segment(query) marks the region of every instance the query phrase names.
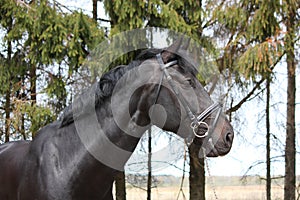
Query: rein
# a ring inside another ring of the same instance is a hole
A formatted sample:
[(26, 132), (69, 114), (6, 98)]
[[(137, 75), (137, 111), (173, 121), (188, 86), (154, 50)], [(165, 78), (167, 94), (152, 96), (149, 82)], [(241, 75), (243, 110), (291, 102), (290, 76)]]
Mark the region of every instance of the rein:
[[(187, 101), (182, 94), (175, 85), (173, 80), (168, 71), (168, 68), (173, 66), (173, 65), (177, 64), (177, 61), (172, 61), (165, 64), (163, 61), (161, 54), (157, 54), (156, 57), (157, 60), (163, 73), (162, 74), (156, 95), (155, 101), (154, 104), (156, 103), (160, 92), (162, 83), (164, 76), (166, 76), (168, 82), (171, 87), (171, 88), (183, 106), (188, 116), (191, 121), (190, 127), (192, 128), (193, 132), (196, 137), (201, 138), (210, 137), (213, 132), (214, 128), (216, 127), (217, 123), (222, 111), (222, 105), (219, 103), (215, 103), (210, 106), (201, 113), (196, 117), (197, 114), (192, 113), (191, 106), (190, 106)], [(217, 114), (212, 125), (213, 129), (210, 129), (209, 125), (204, 121), (209, 116), (217, 110)], [(203, 134), (199, 134), (198, 132), (200, 125), (204, 125), (206, 130)]]

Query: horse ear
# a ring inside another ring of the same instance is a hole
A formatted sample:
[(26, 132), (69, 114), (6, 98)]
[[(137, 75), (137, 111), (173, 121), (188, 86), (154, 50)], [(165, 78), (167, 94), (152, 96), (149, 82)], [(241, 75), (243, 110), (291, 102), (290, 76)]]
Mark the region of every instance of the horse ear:
[(183, 36), (182, 36), (176, 40), (173, 44), (166, 49), (166, 50), (174, 53), (178, 52), (178, 51), (180, 48), (183, 41)]
[(174, 58), (174, 54), (178, 53), (179, 50), (181, 46), (183, 40), (183, 36), (181, 36), (181, 37), (177, 39), (174, 43), (165, 49), (162, 53), (162, 57), (164, 61), (165, 62), (166, 62), (172, 58), (173, 56)]
[(191, 38), (185, 38), (183, 35), (175, 41), (172, 45), (167, 48), (166, 49), (162, 54), (163, 58), (164, 61), (166, 62), (172, 58), (173, 56), (174, 58), (174, 54), (180, 54), (180, 52), (184, 52), (187, 51), (190, 44), (190, 42)]
[(182, 46), (182, 50), (187, 51), (189, 47), (191, 39), (189, 36)]

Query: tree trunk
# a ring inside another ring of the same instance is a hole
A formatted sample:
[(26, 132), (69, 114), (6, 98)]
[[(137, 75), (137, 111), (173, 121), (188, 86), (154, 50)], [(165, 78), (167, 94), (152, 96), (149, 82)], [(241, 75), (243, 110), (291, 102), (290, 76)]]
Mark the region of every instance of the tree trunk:
[(5, 103), (5, 142), (9, 142), (10, 134), (10, 85), (7, 91), (6, 90)]
[[(190, 200), (205, 200), (205, 159), (203, 155), (200, 159), (199, 154), (200, 146), (193, 143), (189, 146), (188, 150), (189, 152), (190, 167), (189, 184), (189, 188)], [(202, 38), (203, 31), (203, 27), (199, 26), (198, 28), (198, 32), (197, 34), (199, 38)], [(202, 8), (202, 0), (199, 0), (198, 3), (199, 4), (199, 8)], [(202, 16), (200, 22), (199, 20), (199, 24), (202, 24)]]
[[(11, 66), (12, 52), (12, 44), (10, 40), (8, 40), (7, 57), (7, 62), (8, 74), (10, 77), (8, 77), (9, 82), (8, 85), (7, 90), (5, 96), (5, 109), (4, 107), (5, 113), (5, 142), (9, 142), (10, 134), (10, 123), (11, 119), (10, 119), (11, 101), (10, 97), (11, 95), (11, 82), (10, 82), (11, 76), (11, 72), (10, 68), (13, 66)], [(8, 34), (12, 28), (12, 24), (11, 23), (8, 30)]]
[(116, 193), (116, 200), (126, 200), (126, 196), (125, 179), (125, 172), (123, 171), (124, 172), (119, 172), (116, 177), (115, 181)]
[(287, 100), (287, 112), (286, 131), (286, 135), (285, 158), (285, 177), (284, 198), (286, 200), (295, 200), (295, 151), (296, 153), (295, 144), (295, 92), (296, 88), (295, 83), (295, 65), (290, 61), (289, 60), (293, 56), (287, 56), (289, 57), (288, 62), (288, 87), (287, 91), (288, 95)]
[(23, 113), (21, 115), (21, 124), (20, 131), (24, 141), (25, 140), (27, 139), (26, 135), (25, 124), (25, 117)]
[(36, 103), (36, 66), (33, 64), (32, 63), (30, 70), (30, 97), (33, 105), (34, 104)]
[(192, 143), (189, 147), (190, 170), (189, 182), (189, 186), (190, 200), (205, 200), (205, 170), (204, 157), (199, 159), (198, 155), (200, 148), (201, 147)]
[(295, 28), (296, 8), (294, 8), (292, 2), (287, 1), (288, 7), (289, 8), (288, 17), (286, 25), (287, 29), (286, 42), (287, 70), (288, 75), (287, 96), (287, 110), (286, 129), (286, 133), (285, 156), (285, 177), (284, 184), (285, 182), (284, 191), (284, 200), (295, 200), (295, 186), (296, 182), (295, 173), (295, 159), (296, 153), (295, 155), (296, 150), (295, 143), (295, 98), (296, 84), (295, 80), (296, 76), (295, 70), (296, 72), (295, 49), (294, 45), (295, 35)]
[(148, 131), (148, 171), (147, 188), (147, 200), (151, 200), (151, 195), (152, 179), (152, 168), (151, 164), (152, 158), (152, 143), (151, 130), (151, 126)]
[(271, 200), (271, 176), (270, 169), (271, 171), (270, 165), (271, 167), (270, 152), (270, 78), (267, 78), (266, 89), (267, 89), (266, 100), (266, 198), (267, 200)]
[(93, 11), (92, 9), (93, 18), (95, 21), (96, 23), (97, 21), (97, 1), (99, 0), (93, 0)]
[[(30, 78), (30, 96), (31, 104), (33, 107), (36, 103), (36, 97), (37, 93), (36, 88), (36, 66), (33, 64), (32, 63), (29, 74)], [(32, 137), (33, 139), (36, 135), (36, 133), (32, 133)]]

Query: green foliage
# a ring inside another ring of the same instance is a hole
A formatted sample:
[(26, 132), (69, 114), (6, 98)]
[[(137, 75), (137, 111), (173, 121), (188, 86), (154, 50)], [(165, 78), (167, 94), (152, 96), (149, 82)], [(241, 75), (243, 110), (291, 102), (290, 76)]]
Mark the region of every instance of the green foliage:
[(127, 1), (119, 0), (115, 1), (111, 1), (106, 0), (104, 3), (106, 11), (109, 15), (111, 17), (112, 23), (112, 28), (111, 33), (114, 34), (119, 32), (136, 28), (141, 28), (143, 25), (145, 20), (146, 12), (146, 5), (145, 1), (137, 1), (139, 0)]
[(59, 63), (61, 62), (64, 56), (63, 52), (64, 48), (63, 42), (67, 35), (67, 31), (63, 24), (64, 21), (61, 15), (56, 13), (47, 3), (47, 1), (41, 1), (40, 4), (28, 10), (28, 23), (25, 25), (28, 32), (28, 38), (24, 45), (29, 46), (28, 57), (32, 64), (42, 63), (43, 64), (51, 64), (55, 61)]
[[(45, 0), (33, 1), (29, 5), (24, 2), (20, 2), (8, 0), (1, 0), (0, 13), (0, 31), (5, 33), (4, 37), (0, 39), (2, 43), (3, 54), (0, 53), (0, 84), (2, 84), (0, 91), (0, 96), (3, 98), (5, 94), (10, 94), (10, 102), (16, 98), (19, 101), (30, 101), (38, 93), (44, 92), (50, 99), (46, 108), (40, 107), (41, 103), (34, 100), (30, 103), (24, 103), (21, 110), (22, 115), (27, 116), (26, 120), (31, 123), (26, 129), (34, 134), (37, 129), (50, 121), (57, 114), (65, 107), (68, 95), (67, 94), (66, 87), (73, 74), (77, 72), (90, 51), (104, 38), (104, 33), (93, 20), (81, 12), (63, 13), (56, 7), (59, 5), (52, 5), (51, 1)], [(16, 118), (17, 115), (12, 115), (12, 119), (8, 119), (17, 123), (24, 123), (20, 118)], [(16, 108), (12, 102), (9, 106), (13, 113)], [(51, 113), (48, 107), (52, 107), (55, 113)], [(41, 88), (35, 91), (34, 87)], [(6, 120), (3, 116), (1, 120)]]
[(85, 15), (81, 12), (75, 12), (65, 17), (67, 25), (68, 30), (68, 36), (66, 42), (66, 52), (68, 57), (69, 63), (69, 76), (74, 72), (72, 71), (77, 71), (79, 67), (84, 61), (89, 52), (87, 51), (94, 49), (104, 38), (104, 32), (100, 29), (97, 26), (92, 19)]
[(66, 87), (66, 83), (63, 78), (64, 77), (51, 75), (49, 83), (45, 89), (50, 99), (49, 102), (54, 107), (55, 113), (59, 113), (66, 105), (67, 95)]
[[(30, 101), (27, 101), (14, 99), (13, 102), (13, 112), (14, 120), (12, 120), (12, 126), (14, 130), (15, 134), (17, 134), (23, 131), (26, 131), (23, 133), (26, 137), (30, 136), (34, 137), (40, 128), (43, 127), (49, 123), (56, 119), (57, 115), (51, 111), (49, 107), (37, 105)], [(25, 127), (26, 130), (22, 130), (22, 126), (26, 126)]]
[(263, 41), (270, 37), (274, 36), (279, 29), (279, 26), (278, 17), (275, 16), (279, 14), (280, 6), (280, 2), (279, 0), (275, 0), (273, 1), (263, 1), (257, 5), (258, 8), (254, 13), (251, 20), (247, 32), (248, 30), (248, 39), (250, 39), (253, 37), (259, 41)]
[(213, 18), (217, 19), (219, 23), (231, 32), (235, 32), (239, 30), (244, 30), (247, 23), (248, 18), (246, 10), (238, 5), (233, 5), (226, 7), (222, 7), (218, 9), (214, 10), (213, 14)]
[(183, 32), (192, 36), (199, 40), (199, 35), (202, 31), (202, 21), (201, 17), (203, 12), (199, 1), (191, 1), (173, 0), (161, 1), (157, 0), (153, 1), (143, 1), (133, 0), (135, 1), (117, 0), (113, 1), (105, 0), (104, 3), (105, 9), (107, 13), (110, 17), (112, 22), (112, 26), (111, 33), (113, 35), (122, 31), (129, 30), (137, 28), (142, 28), (146, 26), (155, 27), (161, 27), (168, 28), (175, 31)]
[(251, 77), (254, 81), (256, 77), (258, 75), (269, 77), (268, 76), (272, 73), (272, 69), (277, 61), (278, 61), (283, 53), (283, 48), (282, 43), (277, 43), (271, 40), (270, 40), (263, 42), (256, 45), (252, 47), (249, 47), (241, 56), (241, 57), (237, 59), (237, 65), (239, 68), (239, 72), (245, 76), (246, 77)]
[[(209, 21), (210, 11), (209, 9), (206, 10), (202, 8), (202, 2), (189, 0), (188, 1), (178, 0), (165, 0), (143, 1), (133, 0), (135, 1), (117, 0), (112, 1), (108, 0), (104, 0), (104, 4), (106, 12), (109, 16), (112, 24), (110, 35), (114, 35), (123, 31), (137, 28), (152, 27), (157, 27), (166, 28), (178, 32), (184, 33), (192, 38), (199, 43), (211, 54), (218, 54), (213, 40), (211, 36), (205, 35), (203, 34), (203, 30), (209, 27), (210, 23)], [(131, 52), (131, 55), (126, 55), (118, 59), (117, 64), (125, 64), (133, 57)], [(152, 39), (145, 34), (143, 37), (145, 38), (145, 44), (150, 44), (146, 41)], [(131, 45), (136, 46), (135, 41), (143, 41), (141, 40), (133, 40)], [(132, 36), (130, 38), (135, 38), (139, 36)], [(204, 78), (199, 77), (202, 82)], [(203, 66), (199, 66), (199, 68), (203, 68)], [(205, 72), (205, 69), (201, 70)]]
[(268, 76), (272, 73), (272, 69), (284, 53), (282, 37), (279, 25), (280, 21), (280, 11), (282, 7), (279, 0), (269, 1), (242, 0), (242, 1), (221, 4), (213, 11), (213, 19), (218, 22), (215, 29), (215, 33), (224, 41), (224, 36), (229, 39), (223, 51), (220, 64), (220, 68), (224, 69), (227, 68), (235, 75), (235, 81), (240, 81), (239, 77), (244, 77), (253, 81), (255, 81), (258, 76)]
[(93, 48), (98, 43), (103, 39), (104, 35), (103, 31), (97, 27), (97, 25), (87, 16), (80, 12), (76, 12), (69, 14), (60, 13), (55, 9), (50, 6), (48, 1), (43, 0), (38, 4), (28, 10), (27, 19), (25, 25), (27, 31), (28, 29), (28, 38), (25, 44), (29, 48), (27, 57), (31, 60), (32, 64), (47, 64), (45, 65), (56, 63), (60, 64), (63, 60), (67, 58), (70, 69), (70, 73), (77, 70), (87, 55), (89, 50)]
[(1, 95), (5, 94), (5, 93), (9, 88), (10, 80), (9, 76), (10, 72), (7, 69), (7, 65), (6, 67), (4, 59), (1, 59), (0, 57), (1, 62), (0, 63), (0, 82), (1, 86), (0, 89), (0, 93)]

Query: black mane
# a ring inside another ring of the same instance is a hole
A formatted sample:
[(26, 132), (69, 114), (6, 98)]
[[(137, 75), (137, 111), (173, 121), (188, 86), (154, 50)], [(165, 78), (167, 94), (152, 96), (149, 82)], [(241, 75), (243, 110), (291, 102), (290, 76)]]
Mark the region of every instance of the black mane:
[[(143, 62), (148, 59), (154, 58), (155, 56), (163, 51), (163, 49), (148, 49), (143, 51), (138, 55), (136, 59), (127, 65), (121, 65), (114, 68), (106, 73), (102, 75), (99, 82), (94, 83), (91, 88), (84, 91), (76, 100), (76, 104), (72, 104), (66, 107), (63, 112), (59, 120), (60, 124), (60, 127), (63, 127), (74, 122), (74, 118), (90, 113), (94, 107), (91, 107), (91, 105), (100, 105), (106, 98), (111, 96), (116, 83), (126, 72), (138, 66)], [(169, 62), (173, 60), (177, 60), (180, 67), (183, 73), (191, 73), (196, 76), (197, 70), (193, 67), (184, 59), (174, 53), (174, 56), (167, 61)], [(94, 102), (89, 102), (93, 99), (96, 101)], [(95, 95), (95, 98), (92, 97)]]

